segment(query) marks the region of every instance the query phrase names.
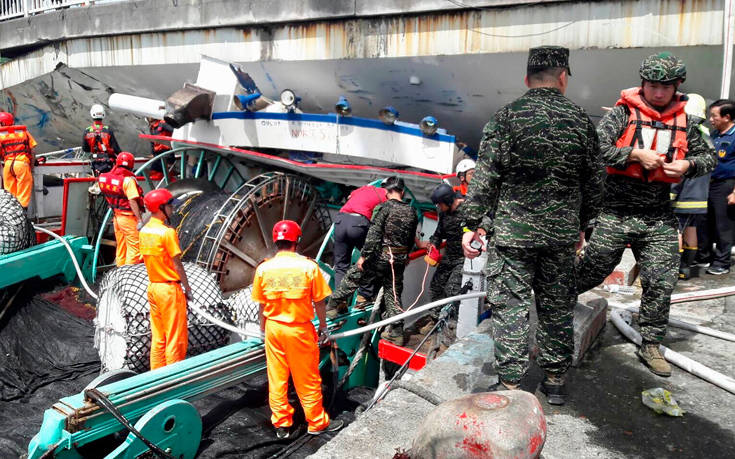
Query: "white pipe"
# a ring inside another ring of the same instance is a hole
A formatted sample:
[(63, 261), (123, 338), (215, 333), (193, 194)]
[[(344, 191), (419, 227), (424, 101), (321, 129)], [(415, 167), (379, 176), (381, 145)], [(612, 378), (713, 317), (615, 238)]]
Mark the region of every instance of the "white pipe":
[(89, 295), (93, 297), (96, 301), (98, 297), (91, 289), (87, 283), (77, 261), (72, 249), (66, 241), (60, 236), (50, 231), (38, 226), (34, 225), (34, 230), (40, 231), (49, 235), (60, 241), (64, 246), (67, 250), (70, 256), (81, 283)]
[(733, 46), (733, 28), (735, 24), (733, 21), (733, 0), (726, 0), (723, 12), (723, 46), (722, 73), (720, 99), (729, 99), (731, 75)]
[[(735, 334), (725, 332), (673, 318), (669, 318), (668, 324), (677, 328), (684, 329), (730, 341), (735, 343)], [(625, 310), (634, 313), (638, 313), (640, 307), (613, 302), (608, 302), (609, 306), (613, 307), (613, 308)]]
[[(664, 358), (684, 370), (734, 394), (735, 394), (735, 379), (716, 371), (661, 345), (660, 348)], [(631, 327), (626, 323), (618, 311), (611, 311), (611, 319), (618, 330), (630, 340), (640, 346), (642, 341), (641, 336)]]
[(212, 323), (222, 328), (237, 334), (244, 335), (253, 338), (264, 340), (264, 333), (255, 333), (242, 329), (236, 327), (220, 320), (211, 315), (202, 309), (195, 303), (192, 301), (187, 301), (188, 306), (197, 314)]
[(129, 95), (117, 93), (112, 93), (107, 101), (110, 108), (148, 117), (159, 119), (163, 119), (165, 111), (165, 101)]
[(724, 287), (715, 289), (711, 289), (700, 291), (675, 294), (671, 296), (671, 304), (675, 304), (693, 301), (697, 301), (711, 299), (728, 296), (735, 295), (735, 286)]
[(401, 320), (423, 312), (432, 308), (452, 302), (459, 301), (466, 299), (485, 297), (487, 293), (485, 292), (474, 292), (465, 294), (453, 296), (432, 302), (415, 309), (388, 318), (370, 325), (348, 331), (331, 335), (331, 340), (339, 339), (364, 333)]

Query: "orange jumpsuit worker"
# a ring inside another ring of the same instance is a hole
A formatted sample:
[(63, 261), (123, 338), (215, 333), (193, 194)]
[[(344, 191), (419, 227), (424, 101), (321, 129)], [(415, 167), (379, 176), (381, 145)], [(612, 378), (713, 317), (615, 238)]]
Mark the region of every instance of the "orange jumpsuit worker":
[(33, 185), (33, 179), (31, 171), (31, 167), (34, 161), (33, 156), (33, 149), (38, 144), (23, 125), (14, 126), (14, 116), (6, 112), (0, 112), (0, 158), (4, 161), (3, 174), (3, 185), (5, 189), (16, 197), (23, 208), (27, 209), (30, 202)]
[(151, 370), (182, 360), (186, 357), (188, 340), (187, 317), (187, 299), (191, 301), (191, 290), (181, 260), (181, 251), (175, 229), (165, 223), (173, 211), (173, 197), (167, 189), (156, 189), (144, 195), (144, 204), (152, 214), (151, 220), (140, 230), (140, 251), (147, 269), (150, 282), (147, 290), (150, 307), (150, 317), (152, 336), (152, 343), (150, 355), (150, 364)]
[(134, 156), (128, 152), (122, 152), (117, 156), (115, 167), (109, 172), (101, 173), (98, 178), (100, 190), (114, 212), (114, 218), (113, 222), (117, 246), (116, 251), (116, 266), (131, 264), (136, 264), (143, 261), (139, 251), (139, 239), (138, 232), (142, 225), (141, 209), (143, 192), (138, 183), (132, 170), (134, 165)]
[(260, 304), (260, 327), (265, 333), (265, 347), (269, 388), (269, 402), (272, 413), (271, 421), (276, 429), (277, 438), (285, 439), (291, 435), (294, 409), (288, 402), (288, 380), (291, 375), (308, 424), (308, 434), (317, 435), (326, 431), (335, 431), (342, 427), (343, 421), (330, 419), (323, 406), (319, 368), (319, 350), (317, 334), (312, 323), (315, 310), (319, 321), (320, 336), (327, 336), (325, 299), (331, 292), (316, 262), (297, 253), (296, 249), (302, 233), (298, 223), (284, 219), (273, 226), (273, 240), (278, 249), (278, 254), (257, 266), (252, 289), (252, 299)]

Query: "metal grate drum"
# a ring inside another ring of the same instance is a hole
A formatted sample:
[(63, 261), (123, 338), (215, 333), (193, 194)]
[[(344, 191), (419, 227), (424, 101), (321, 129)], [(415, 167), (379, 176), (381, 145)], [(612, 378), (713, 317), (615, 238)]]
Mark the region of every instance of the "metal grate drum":
[(10, 193), (4, 189), (0, 189), (0, 255), (13, 253), (17, 251), (25, 249), (33, 245), (34, 239), (34, 233), (32, 225), (24, 210), (16, 198)]
[[(251, 297), (252, 285), (237, 292), (225, 300), (228, 305), (232, 315), (232, 319), (236, 327), (246, 330), (255, 334), (260, 333), (259, 316), (259, 305)], [(240, 334), (240, 339), (245, 339), (248, 337)]]
[[(138, 264), (119, 267), (106, 274), (100, 286), (95, 335), (95, 345), (99, 353), (103, 371), (127, 368), (137, 372), (143, 372), (149, 369), (151, 339), (149, 307), (147, 296), (147, 288), (149, 281), (145, 265)], [(197, 265), (190, 263), (183, 263), (193, 294), (195, 303), (215, 317), (231, 324), (231, 315), (213, 276)], [(230, 332), (211, 324), (189, 309), (188, 314), (188, 326), (189, 336), (187, 356), (192, 356), (218, 348), (228, 343)]]

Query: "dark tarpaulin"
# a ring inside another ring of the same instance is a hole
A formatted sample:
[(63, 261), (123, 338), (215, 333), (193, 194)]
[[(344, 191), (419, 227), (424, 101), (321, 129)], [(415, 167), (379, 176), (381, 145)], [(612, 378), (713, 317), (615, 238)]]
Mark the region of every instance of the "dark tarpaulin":
[[(62, 398), (79, 393), (98, 374), (100, 366), (96, 350), (93, 346), (94, 327), (92, 322), (74, 316), (55, 304), (37, 296), (30, 299), (19, 297), (0, 323), (0, 431), (0, 457), (16, 457), (26, 453), (30, 439), (39, 432), (44, 412)], [(193, 402), (202, 417), (204, 431), (197, 458), (237, 458), (304, 457), (314, 452), (337, 433), (331, 433), (300, 439), (304, 434), (305, 427), (298, 400), (292, 392), (290, 399), (297, 412), (294, 420), (301, 425), (297, 439), (277, 440), (270, 422), (270, 412), (267, 401), (267, 386), (265, 373), (251, 378), (248, 382)], [(349, 422), (355, 417), (352, 413), (359, 403), (369, 401), (374, 390), (367, 388), (355, 388), (348, 395), (340, 394), (330, 414)], [(330, 389), (324, 388), (325, 402), (329, 405)], [(328, 375), (322, 375), (325, 382), (330, 379)]]
[(29, 439), (39, 431), (44, 411), (61, 398), (80, 392), (99, 372), (100, 365), (93, 343), (94, 328), (92, 322), (73, 316), (55, 304), (37, 297), (29, 299), (18, 296), (14, 306), (6, 314), (0, 326), (0, 427), (0, 457), (16, 457), (26, 452)]

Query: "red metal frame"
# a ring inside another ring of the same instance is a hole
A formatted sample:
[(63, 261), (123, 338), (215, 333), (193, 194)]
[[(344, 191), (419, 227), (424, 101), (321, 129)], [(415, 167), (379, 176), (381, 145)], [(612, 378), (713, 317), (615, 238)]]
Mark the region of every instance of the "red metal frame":
[(60, 231), (60, 235), (65, 235), (66, 231), (67, 209), (68, 201), (69, 183), (78, 182), (86, 182), (91, 183), (95, 181), (95, 177), (84, 177), (80, 178), (63, 178), (63, 193), (62, 214), (61, 227)]
[[(399, 365), (403, 365), (414, 351), (404, 347), (398, 346), (388, 341), (381, 339), (378, 344), (378, 356), (382, 359), (395, 363)], [(426, 355), (421, 353), (416, 353), (409, 363), (409, 369), (417, 371), (423, 368), (426, 364)]]
[(422, 177), (433, 178), (439, 180), (454, 177), (454, 174), (436, 174), (413, 171), (392, 169), (383, 167), (358, 165), (346, 165), (325, 163), (307, 164), (268, 154), (237, 148), (202, 142), (177, 139), (165, 136), (161, 136), (146, 134), (140, 134), (139, 138), (146, 140), (164, 142), (178, 142), (184, 144), (196, 146), (200, 146), (230, 151), (277, 161), (304, 168), (312, 168), (364, 170), (372, 170), (388, 172), (394, 174), (413, 175)]

